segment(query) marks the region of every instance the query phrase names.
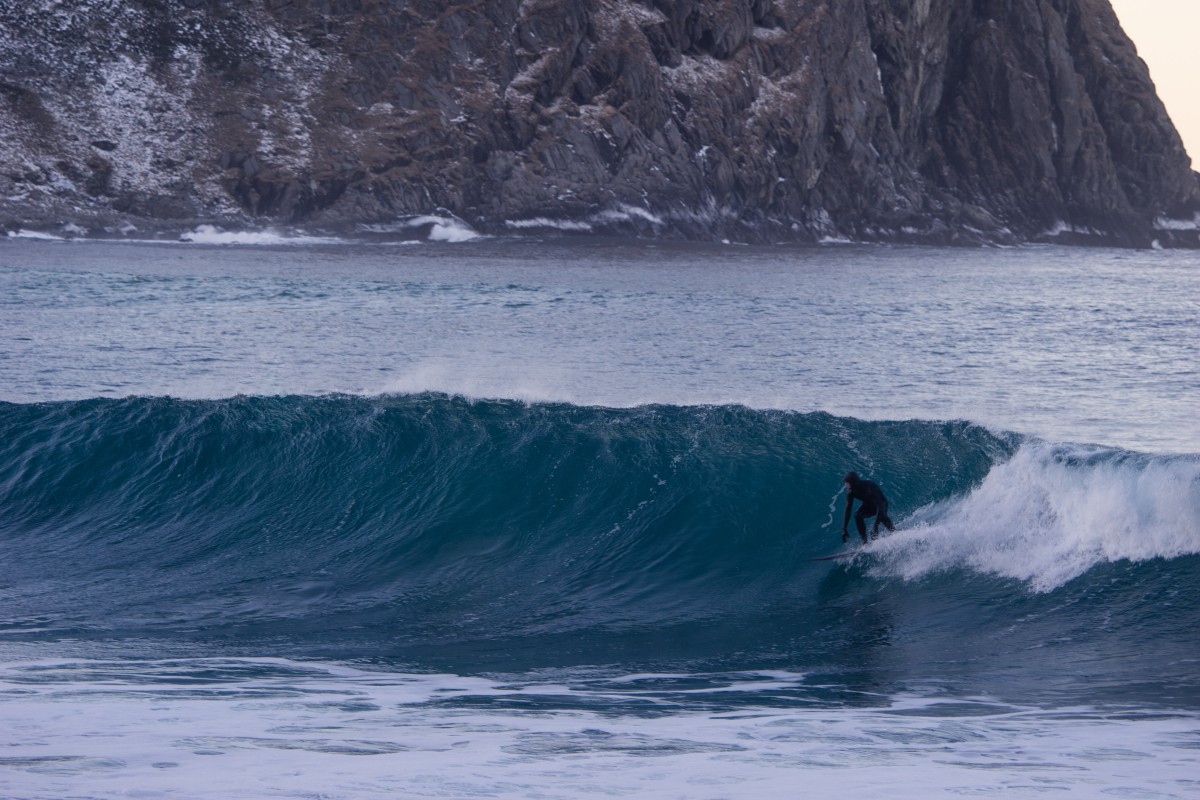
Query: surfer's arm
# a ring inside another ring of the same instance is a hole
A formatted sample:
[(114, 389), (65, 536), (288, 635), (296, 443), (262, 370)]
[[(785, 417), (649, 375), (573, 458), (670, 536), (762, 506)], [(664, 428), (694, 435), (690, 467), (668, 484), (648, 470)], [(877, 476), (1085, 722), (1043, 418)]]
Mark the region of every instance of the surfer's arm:
[(852, 511), (853, 497), (848, 494), (846, 502), (842, 527), (843, 536), (848, 533), (848, 527)]

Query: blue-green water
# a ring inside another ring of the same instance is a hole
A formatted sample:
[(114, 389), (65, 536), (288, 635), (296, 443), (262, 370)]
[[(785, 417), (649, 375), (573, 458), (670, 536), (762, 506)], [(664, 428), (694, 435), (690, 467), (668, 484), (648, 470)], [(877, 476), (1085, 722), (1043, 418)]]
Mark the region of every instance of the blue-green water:
[[(709, 248), (490, 241), (456, 245), (216, 247), (0, 242), (0, 707), (9, 723), (0, 769), (14, 796), (477, 797), (794, 797), (796, 783), (913, 797), (995, 791), (1188, 798), (1200, 791), (1200, 447), (1199, 258), (1192, 254), (1101, 251)], [(840, 548), (841, 474), (852, 467), (881, 483), (901, 530), (845, 563), (811, 561)]]

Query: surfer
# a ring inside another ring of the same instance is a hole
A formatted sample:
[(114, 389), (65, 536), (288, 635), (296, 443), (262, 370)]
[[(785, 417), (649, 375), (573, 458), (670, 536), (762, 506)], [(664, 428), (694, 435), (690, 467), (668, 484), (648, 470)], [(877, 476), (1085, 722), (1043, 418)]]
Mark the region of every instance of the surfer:
[(857, 473), (852, 471), (845, 475), (844, 482), (847, 488), (847, 498), (842, 530), (842, 543), (848, 542), (848, 526), (854, 501), (859, 500), (861, 504), (854, 517), (858, 532), (864, 544), (868, 542), (865, 523), (866, 517), (875, 517), (871, 539), (877, 538), (881, 521), (889, 531), (895, 531), (894, 526), (888, 514), (888, 500), (875, 482), (861, 478)]

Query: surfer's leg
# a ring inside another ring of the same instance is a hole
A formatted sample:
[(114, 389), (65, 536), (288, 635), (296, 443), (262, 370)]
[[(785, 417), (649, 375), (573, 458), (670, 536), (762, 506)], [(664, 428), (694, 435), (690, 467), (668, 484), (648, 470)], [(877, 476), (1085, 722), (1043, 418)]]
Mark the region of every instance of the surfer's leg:
[(873, 514), (874, 508), (869, 509), (871, 513), (868, 513), (868, 506), (864, 505), (859, 508), (854, 517), (857, 530), (864, 544), (868, 543), (868, 538), (866, 530), (865, 519)]
[(885, 511), (879, 513), (877, 519), (877, 523), (882, 523), (890, 533), (895, 531), (895, 526)]

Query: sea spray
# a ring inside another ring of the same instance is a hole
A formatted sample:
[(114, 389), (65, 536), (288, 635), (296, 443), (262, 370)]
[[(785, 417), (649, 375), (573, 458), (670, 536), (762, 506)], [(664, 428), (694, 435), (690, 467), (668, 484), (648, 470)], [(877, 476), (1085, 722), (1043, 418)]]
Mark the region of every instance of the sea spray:
[(962, 495), (942, 500), (912, 512), (904, 535), (881, 541), (872, 548), (880, 557), (878, 574), (896, 574), (912, 579), (944, 569), (963, 568), (1019, 580), (1040, 592), (1048, 592), (1080, 576), (1097, 565), (1124, 560), (1135, 562), (1200, 554), (1200, 457), (1137, 454), (1115, 449), (1030, 441), (1021, 446), (1010, 460), (996, 465), (979, 486)]

